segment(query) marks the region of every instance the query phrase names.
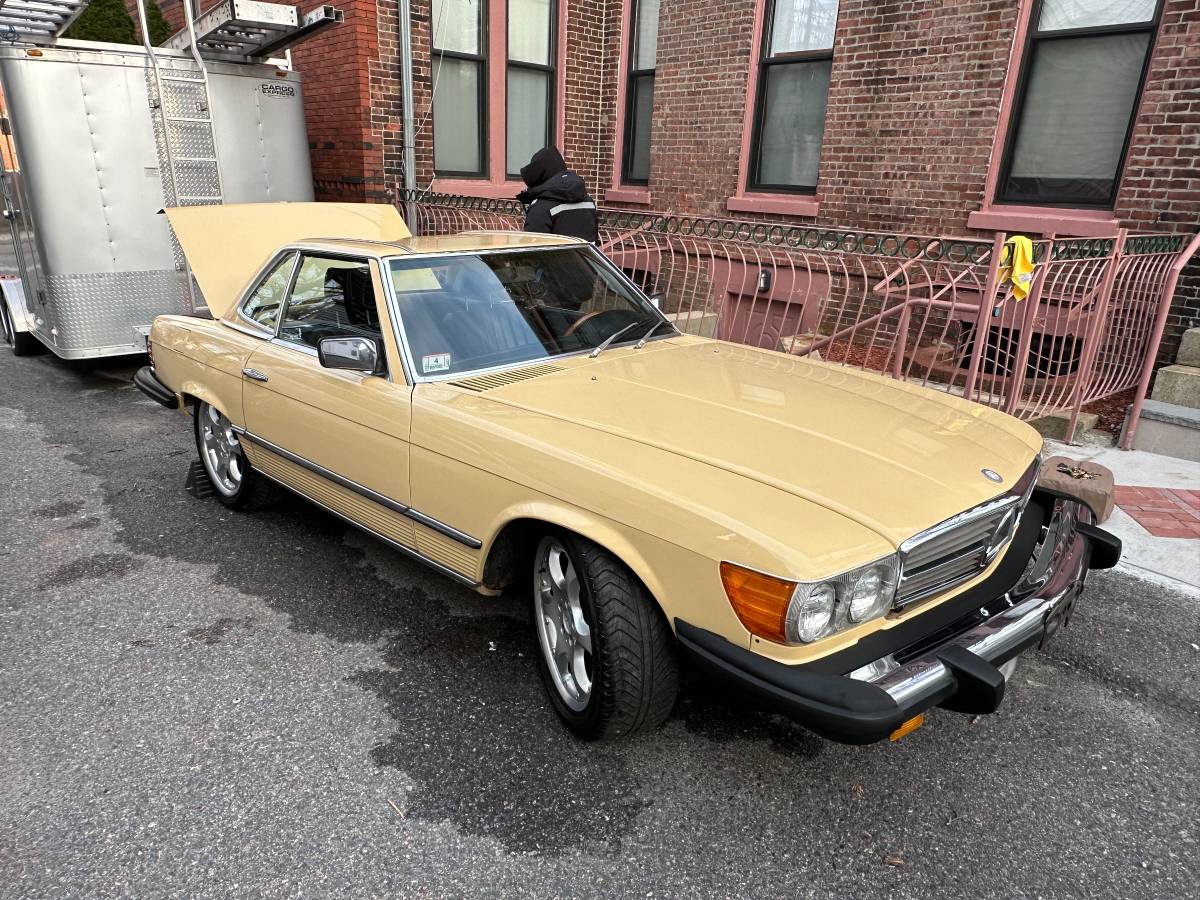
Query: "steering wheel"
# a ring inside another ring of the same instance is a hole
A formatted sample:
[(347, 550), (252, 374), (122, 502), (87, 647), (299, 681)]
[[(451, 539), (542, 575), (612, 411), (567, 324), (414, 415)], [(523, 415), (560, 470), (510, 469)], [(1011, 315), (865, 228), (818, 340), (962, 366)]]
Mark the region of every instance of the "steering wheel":
[(617, 308), (595, 311), (585, 314), (570, 324), (563, 334), (564, 338), (572, 336), (587, 323), (592, 322), (603, 316), (618, 317), (623, 320), (620, 324), (625, 325), (627, 320), (637, 318), (636, 314), (626, 309)]

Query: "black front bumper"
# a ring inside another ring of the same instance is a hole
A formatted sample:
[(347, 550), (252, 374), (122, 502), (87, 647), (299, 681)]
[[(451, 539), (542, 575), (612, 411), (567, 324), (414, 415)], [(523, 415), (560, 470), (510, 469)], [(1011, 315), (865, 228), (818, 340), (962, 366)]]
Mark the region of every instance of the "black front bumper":
[[(786, 666), (682, 620), (674, 621), (681, 646), (702, 671), (731, 683), (765, 706), (832, 740), (853, 744), (871, 743), (888, 737), (903, 723), (934, 705), (971, 715), (995, 712), (1004, 696), (1005, 678), (998, 667), (1035, 644), (1041, 643), (1068, 621), (1089, 569), (1112, 567), (1120, 556), (1120, 540), (1089, 523), (1093, 514), (1078, 501), (1036, 492), (1005, 558), (988, 578), (956, 597), (894, 628), (880, 631), (845, 650), (806, 664)], [(1065, 511), (1069, 525), (1059, 525), (1058, 551), (1044, 574), (1026, 572), (1031, 557), (1042, 548), (1041, 539), (1054, 539), (1054, 525)]]
[(158, 379), (152, 366), (143, 366), (137, 370), (132, 379), (134, 385), (144, 394), (169, 409), (177, 409), (179, 405), (179, 398), (173, 391)]

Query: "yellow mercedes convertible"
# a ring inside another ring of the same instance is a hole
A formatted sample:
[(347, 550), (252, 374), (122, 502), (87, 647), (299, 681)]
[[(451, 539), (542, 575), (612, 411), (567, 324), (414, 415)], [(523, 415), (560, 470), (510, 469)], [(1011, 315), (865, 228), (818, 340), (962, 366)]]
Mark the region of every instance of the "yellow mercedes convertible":
[(1115, 565), (1121, 549), (1083, 502), (1037, 485), (1041, 439), (1031, 427), (994, 410), (885, 377), (678, 332), (649, 299), (593, 245), (551, 236), (504, 232), (414, 238), (392, 207), (341, 203), (176, 208), (166, 212), (213, 318), (167, 315), (156, 320), (149, 339), (152, 363), (135, 374), (135, 385), (162, 405), (191, 414), (199, 457), (221, 503), (253, 510), (285, 487), (460, 583), (487, 595), (506, 591), (529, 606), (539, 667), (550, 700), (567, 727), (584, 739), (615, 737), (654, 727), (670, 714), (684, 660), (737, 686), (756, 702), (834, 740), (860, 744), (903, 735), (933, 706), (978, 715), (996, 710), (1018, 653), (1043, 642), (1069, 618), (1089, 569)]

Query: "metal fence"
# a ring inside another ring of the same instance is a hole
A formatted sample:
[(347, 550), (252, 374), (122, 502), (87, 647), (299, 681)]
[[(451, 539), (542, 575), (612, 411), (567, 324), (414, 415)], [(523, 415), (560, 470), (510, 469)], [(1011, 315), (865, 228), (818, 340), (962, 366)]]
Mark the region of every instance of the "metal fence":
[[(1069, 416), (1069, 435), (1084, 405), (1136, 387), (1135, 414), (1141, 409), (1178, 271), (1198, 246), (1181, 234), (1120, 234), (1114, 238), (1037, 240), (1032, 245), (1036, 265), (1027, 297), (1015, 297), (1002, 234), (992, 240), (917, 236), (796, 226), (780, 223), (679, 216), (601, 209), (601, 248), (653, 297), (681, 330), (869, 370), (956, 394), (1030, 420), (1053, 413)], [(514, 202), (425, 193), (401, 198), (418, 235), (519, 228), (524, 209)]]

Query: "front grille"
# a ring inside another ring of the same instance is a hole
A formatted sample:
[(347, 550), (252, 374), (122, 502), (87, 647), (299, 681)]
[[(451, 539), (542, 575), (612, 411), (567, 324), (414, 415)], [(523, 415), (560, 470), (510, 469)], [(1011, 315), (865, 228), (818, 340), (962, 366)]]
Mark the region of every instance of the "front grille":
[(915, 536), (901, 545), (901, 575), (894, 607), (898, 610), (918, 601), (943, 593), (974, 578), (992, 563), (1012, 538), (1021, 513), (1032, 492), (1039, 465), (1036, 460), (1011, 491), (953, 517)]

